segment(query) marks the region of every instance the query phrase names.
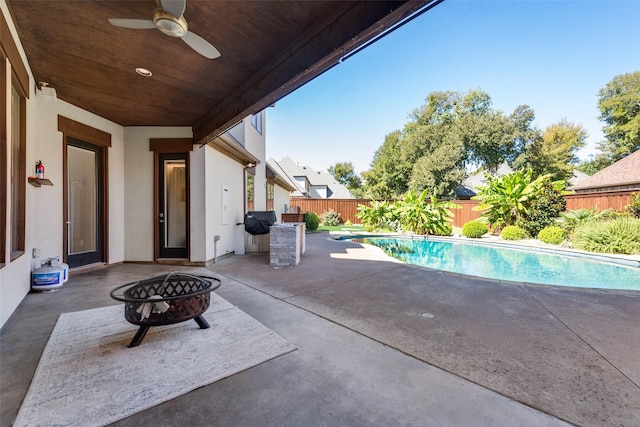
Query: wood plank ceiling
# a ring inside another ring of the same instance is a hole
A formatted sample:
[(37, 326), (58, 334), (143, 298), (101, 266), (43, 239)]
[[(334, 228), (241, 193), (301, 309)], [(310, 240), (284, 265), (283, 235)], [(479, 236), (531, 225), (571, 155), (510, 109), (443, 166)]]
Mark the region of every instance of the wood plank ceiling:
[[(154, 29), (138, 30), (115, 27), (108, 22), (109, 18), (150, 19), (157, 3), (153, 0), (103, 1), (76, 1), (6, 0), (37, 82), (44, 81), (56, 89), (59, 98), (124, 126), (193, 126), (195, 141), (206, 143), (249, 114), (260, 111), (334, 65), (345, 55), (383, 33), (398, 23), (437, 4), (442, 0), (394, 1), (207, 1), (188, 0), (184, 14), (190, 30), (213, 44), (221, 53), (221, 57), (212, 60), (202, 57), (179, 39), (169, 37)], [(152, 70), (153, 76), (143, 77), (135, 73), (136, 66)]]

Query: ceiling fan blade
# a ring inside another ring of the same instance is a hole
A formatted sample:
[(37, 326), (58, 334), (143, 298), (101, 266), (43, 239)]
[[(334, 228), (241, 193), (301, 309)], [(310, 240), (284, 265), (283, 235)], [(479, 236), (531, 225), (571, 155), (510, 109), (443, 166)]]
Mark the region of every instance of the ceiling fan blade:
[(157, 27), (154, 22), (150, 20), (134, 19), (109, 19), (108, 21), (115, 26), (132, 29), (152, 29)]
[(191, 32), (188, 32), (180, 38), (188, 45), (197, 52), (203, 56), (209, 59), (214, 59), (221, 56), (220, 52), (212, 45), (201, 37)]
[(178, 19), (183, 15), (186, 5), (186, 0), (160, 0), (160, 3), (163, 10)]

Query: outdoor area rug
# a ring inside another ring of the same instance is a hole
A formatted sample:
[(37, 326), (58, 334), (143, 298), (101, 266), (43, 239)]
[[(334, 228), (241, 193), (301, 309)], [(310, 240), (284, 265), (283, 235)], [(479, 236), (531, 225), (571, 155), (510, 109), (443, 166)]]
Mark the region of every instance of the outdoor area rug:
[(60, 315), (42, 355), (31, 384), (13, 426), (99, 426), (111, 423), (294, 350), (296, 347), (227, 301), (212, 292), (210, 308), (203, 314), (211, 327), (203, 330), (192, 320), (172, 325), (150, 328), (143, 342), (136, 348), (127, 347), (138, 327), (124, 320), (124, 307), (120, 305), (64, 314)]

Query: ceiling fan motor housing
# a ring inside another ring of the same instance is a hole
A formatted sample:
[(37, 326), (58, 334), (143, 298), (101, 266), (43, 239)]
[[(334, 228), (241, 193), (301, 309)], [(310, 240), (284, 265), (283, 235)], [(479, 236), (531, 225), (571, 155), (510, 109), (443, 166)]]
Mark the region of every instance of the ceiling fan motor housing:
[(160, 31), (169, 36), (174, 37), (183, 37), (188, 31), (188, 25), (183, 15), (179, 19), (159, 8), (153, 12), (153, 22)]

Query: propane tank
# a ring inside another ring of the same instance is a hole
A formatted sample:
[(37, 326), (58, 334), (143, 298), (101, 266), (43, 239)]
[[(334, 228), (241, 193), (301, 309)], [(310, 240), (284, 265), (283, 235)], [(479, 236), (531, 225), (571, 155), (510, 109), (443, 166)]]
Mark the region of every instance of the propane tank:
[(64, 269), (59, 266), (54, 266), (50, 265), (45, 265), (33, 271), (32, 289), (38, 291), (45, 291), (57, 289), (63, 285), (63, 279)]
[(63, 262), (62, 261), (62, 257), (58, 256), (56, 257), (52, 257), (45, 260), (41, 262), (41, 266), (48, 265), (61, 267), (63, 270), (63, 283), (66, 283), (68, 281), (69, 269), (69, 265)]

